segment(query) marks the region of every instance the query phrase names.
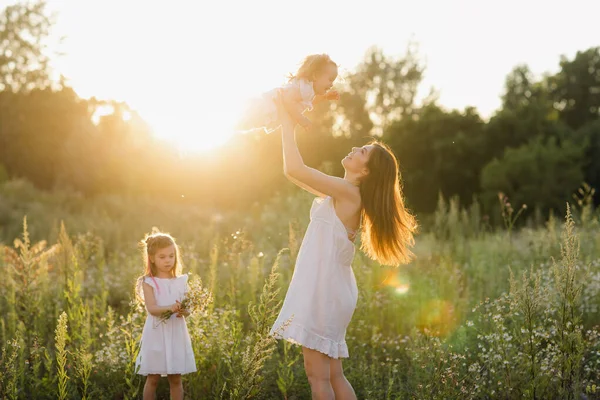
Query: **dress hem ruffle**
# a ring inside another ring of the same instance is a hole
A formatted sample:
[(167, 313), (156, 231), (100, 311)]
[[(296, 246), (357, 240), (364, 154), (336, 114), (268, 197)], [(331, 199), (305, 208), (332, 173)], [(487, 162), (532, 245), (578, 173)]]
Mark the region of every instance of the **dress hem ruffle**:
[[(345, 341), (340, 342), (321, 336), (310, 331), (300, 325), (290, 322), (281, 333), (280, 331), (274, 327), (271, 331), (271, 335), (278, 339), (284, 339), (294, 344), (301, 345), (310, 349), (315, 350), (328, 356), (335, 359), (342, 358), (348, 358), (349, 354), (347, 345)], [(275, 326), (279, 326), (282, 324), (275, 324)]]

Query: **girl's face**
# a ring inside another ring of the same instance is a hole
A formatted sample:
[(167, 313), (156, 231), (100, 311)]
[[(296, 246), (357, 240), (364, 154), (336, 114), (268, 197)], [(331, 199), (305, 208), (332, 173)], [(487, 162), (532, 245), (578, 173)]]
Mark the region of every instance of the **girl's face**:
[(332, 63), (328, 63), (323, 70), (318, 72), (315, 76), (313, 83), (313, 88), (316, 95), (323, 95), (332, 87), (333, 83), (337, 77), (338, 73), (338, 69), (336, 65)]
[(172, 245), (164, 248), (158, 249), (154, 255), (149, 257), (154, 264), (157, 270), (157, 275), (170, 275), (172, 269), (174, 268), (176, 260), (175, 247)]

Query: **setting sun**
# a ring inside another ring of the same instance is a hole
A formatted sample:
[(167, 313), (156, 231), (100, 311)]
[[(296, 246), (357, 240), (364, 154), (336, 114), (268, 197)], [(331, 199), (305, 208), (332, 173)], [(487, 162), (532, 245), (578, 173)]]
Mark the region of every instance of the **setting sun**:
[[(228, 24), (237, 24), (236, 30), (247, 32), (245, 36), (226, 37), (219, 33), (218, 43), (211, 36), (225, 28), (209, 18), (199, 18), (197, 12), (183, 13), (179, 7), (164, 7), (160, 4), (135, 1), (123, 3), (110, 0), (101, 4), (97, 3), (71, 2), (68, 7), (57, 1), (50, 1), (49, 6), (58, 12), (57, 36), (66, 36), (63, 50), (68, 55), (55, 61), (55, 66), (82, 97), (95, 97), (104, 100), (124, 101), (148, 123), (158, 138), (173, 144), (181, 151), (206, 151), (224, 144), (234, 133), (233, 127), (245, 101), (283, 83), (287, 74), (295, 69), (305, 53), (326, 51), (326, 47), (301, 45), (281, 47), (275, 43), (267, 26), (246, 18), (243, 13), (230, 14), (224, 5), (214, 4), (213, 13), (227, 16)], [(144, 8), (144, 18), (137, 20), (135, 33), (131, 32), (130, 18)], [(102, 29), (106, 20), (111, 20), (111, 30)], [(104, 31), (102, 36), (96, 35), (97, 31)], [(114, 7), (120, 8), (118, 13), (114, 13)]]
[(180, 151), (185, 153), (198, 152), (205, 152), (219, 147), (226, 143), (235, 133), (231, 121), (235, 121), (237, 116), (234, 112), (228, 113), (217, 113), (211, 115), (207, 113), (199, 112), (195, 115), (191, 114), (179, 116), (177, 112), (169, 113), (164, 109), (162, 113), (154, 115), (141, 116), (147, 121), (154, 132), (163, 140), (172, 144)]

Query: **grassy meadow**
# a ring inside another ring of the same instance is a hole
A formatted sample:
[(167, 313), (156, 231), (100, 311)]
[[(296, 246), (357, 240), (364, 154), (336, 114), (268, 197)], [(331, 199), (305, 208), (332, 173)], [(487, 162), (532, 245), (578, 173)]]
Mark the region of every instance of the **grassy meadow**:
[[(134, 300), (134, 282), (143, 269), (137, 242), (155, 226), (176, 236), (182, 251), (185, 272), (202, 281), (214, 298), (204, 313), (187, 317), (199, 372), (184, 376), (184, 388), (188, 399), (310, 399), (299, 347), (272, 340), (267, 334), (276, 316), (293, 271), (293, 265), (308, 219), (311, 196), (301, 193), (275, 196), (269, 203), (226, 214), (197, 207), (137, 198), (103, 196), (87, 199), (67, 191), (41, 192), (25, 181), (13, 180), (0, 185), (0, 314), (0, 399), (139, 399), (144, 378), (136, 375), (133, 367), (146, 310)], [(564, 216), (533, 217), (499, 202), (506, 223), (503, 229), (492, 228), (476, 203), (464, 210), (457, 202), (440, 200), (436, 214), (423, 219), (415, 250), (416, 261), (396, 269), (382, 267), (357, 252), (353, 265), (359, 288), (359, 302), (347, 333), (350, 356), (344, 363), (345, 373), (361, 399), (600, 399), (600, 218), (589, 204), (573, 204)], [(169, 398), (166, 378), (159, 385), (158, 399)]]

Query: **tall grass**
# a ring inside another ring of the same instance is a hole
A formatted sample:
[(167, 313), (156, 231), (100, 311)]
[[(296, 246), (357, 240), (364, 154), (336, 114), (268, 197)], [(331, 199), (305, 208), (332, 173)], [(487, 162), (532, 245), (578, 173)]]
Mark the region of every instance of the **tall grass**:
[[(380, 267), (358, 253), (353, 265), (360, 292), (358, 305), (347, 333), (350, 358), (344, 361), (345, 373), (361, 399), (552, 399), (599, 398), (600, 370), (600, 229), (597, 212), (585, 201), (568, 210), (563, 221), (551, 215), (546, 222), (533, 215), (517, 224), (511, 219), (511, 233), (491, 228), (476, 201), (466, 210), (454, 199), (447, 202), (441, 196), (438, 210), (417, 241), (417, 259), (410, 265), (395, 269)], [(143, 380), (133, 368), (146, 311), (133, 301), (133, 283), (142, 270), (135, 243), (150, 226), (137, 226), (137, 217), (124, 217), (120, 224), (101, 221), (96, 232), (85, 213), (90, 205), (82, 202), (80, 215), (70, 214), (65, 223), (39, 224), (31, 215), (25, 220), (21, 215), (21, 233), (0, 246), (0, 268), (4, 281), (0, 288), (0, 349), (0, 399), (139, 399)], [(187, 319), (199, 373), (183, 376), (186, 398), (229, 399), (307, 399), (311, 396), (298, 346), (276, 341), (268, 335), (292, 275), (294, 262), (308, 218), (309, 196), (277, 197), (259, 213), (231, 215), (204, 225), (186, 215), (183, 205), (162, 209), (160, 228), (173, 233), (181, 244), (185, 271), (202, 277), (215, 300), (204, 311)], [(126, 215), (129, 210), (147, 223), (157, 208), (152, 206), (143, 219), (143, 209), (114, 200), (110, 213)], [(157, 398), (168, 398), (168, 383), (160, 382)]]

